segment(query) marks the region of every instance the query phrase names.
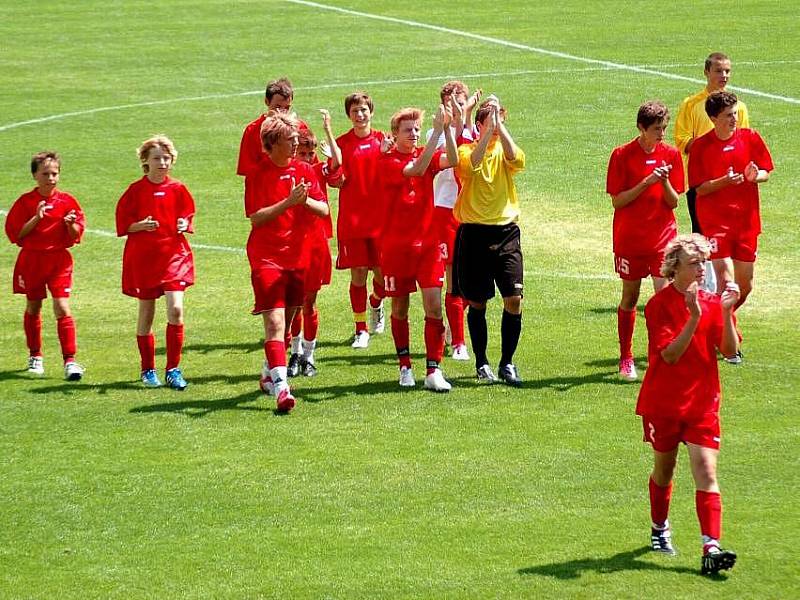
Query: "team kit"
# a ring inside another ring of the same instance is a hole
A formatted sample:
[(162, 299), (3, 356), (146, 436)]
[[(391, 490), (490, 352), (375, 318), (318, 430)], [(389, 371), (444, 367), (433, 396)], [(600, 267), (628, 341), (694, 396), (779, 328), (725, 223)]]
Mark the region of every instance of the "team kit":
[[(353, 352), (368, 348), (371, 335), (384, 333), (387, 321), (396, 350), (401, 388), (417, 386), (411, 355), (409, 312), (411, 295), (419, 290), (422, 301), (425, 360), (424, 389), (445, 394), (452, 389), (441, 368), (447, 345), (453, 360), (474, 361), (478, 381), (524, 386), (514, 359), (522, 328), (523, 266), (515, 176), (524, 170), (526, 158), (506, 126), (507, 111), (498, 98), (454, 80), (443, 84), (431, 127), (423, 134), (424, 111), (411, 107), (394, 112), (387, 132), (373, 128), (374, 103), (370, 95), (360, 91), (345, 96), (344, 111), (353, 127), (335, 138), (329, 111), (319, 110), (324, 141), (291, 111), (295, 91), (287, 78), (266, 85), (264, 113), (244, 128), (236, 172), (244, 179), (244, 206), (251, 228), (246, 247), (254, 299), (252, 313), (264, 321), (264, 363), (258, 380), (261, 392), (274, 397), (278, 412), (292, 412), (297, 402), (288, 381), (319, 374), (315, 354), (320, 321), (316, 296), (330, 281), (334, 264), (329, 245), (335, 231), (328, 202), (328, 187), (338, 188), (335, 268), (350, 273), (349, 300), (353, 318)], [(605, 185), (613, 206), (613, 264), (623, 286), (617, 312), (620, 378), (637, 382), (632, 343), (642, 279), (651, 277), (654, 293), (645, 306), (648, 365), (635, 407), (655, 459), (649, 481), (652, 550), (675, 555), (668, 515), (679, 446), (687, 446), (702, 540), (701, 573), (711, 574), (734, 567), (737, 554), (721, 547), (722, 502), (715, 469), (720, 445), (720, 362), (741, 365), (743, 336), (735, 315), (752, 290), (760, 223), (759, 189), (774, 168), (766, 143), (750, 126), (747, 108), (727, 87), (731, 72), (730, 57), (717, 51), (705, 60), (706, 87), (683, 100), (674, 123), (674, 146), (664, 141), (671, 114), (658, 100), (642, 103), (636, 115), (637, 136), (611, 152)], [(184, 340), (184, 296), (195, 281), (193, 253), (186, 236), (194, 232), (195, 202), (186, 186), (170, 175), (179, 153), (165, 134), (146, 139), (136, 151), (144, 175), (129, 185), (116, 205), (116, 234), (125, 239), (122, 261), (122, 293), (138, 300), (136, 332), (142, 386), (185, 390), (188, 385), (180, 365)], [(29, 355), (26, 369), (33, 375), (44, 375), (41, 311), (50, 291), (66, 380), (79, 381), (86, 371), (77, 361), (76, 325), (70, 309), (73, 261), (69, 248), (81, 242), (86, 223), (78, 200), (58, 187), (62, 160), (56, 152), (42, 151), (31, 157), (31, 172), (37, 186), (17, 199), (5, 219), (7, 237), (21, 248), (13, 271), (13, 291), (26, 297), (23, 325)], [(499, 292), (502, 302), (499, 361), (495, 371), (488, 357), (487, 303)], [(157, 300), (164, 296), (166, 309), (164, 381), (156, 368), (154, 324)], [(679, 236), (674, 213), (685, 193), (694, 232)]]

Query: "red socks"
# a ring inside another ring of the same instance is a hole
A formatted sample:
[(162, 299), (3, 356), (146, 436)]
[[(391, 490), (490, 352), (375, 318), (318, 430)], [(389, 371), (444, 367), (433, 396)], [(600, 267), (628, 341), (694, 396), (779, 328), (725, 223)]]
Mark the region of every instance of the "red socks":
[(668, 518), (670, 504), (673, 487), (673, 481), (664, 487), (658, 486), (651, 477), (649, 481), (650, 510), (652, 523), (657, 526), (661, 526), (665, 524)]
[(302, 310), (297, 310), (291, 323), (290, 331), (291, 333), (291, 338), (297, 338), (300, 334), (302, 330), (303, 326), (303, 314)]
[(618, 323), (618, 333), (620, 349), (620, 359), (633, 358), (632, 349), (632, 342), (636, 317), (636, 309), (629, 311), (624, 310), (618, 307), (617, 311)]
[(367, 290), (366, 286), (357, 286), (351, 283), (350, 285), (349, 292), (352, 310), (354, 315), (355, 327), (356, 332), (367, 330), (366, 320), (367, 300)]
[(304, 328), (303, 333), (303, 338), (307, 341), (312, 341), (316, 339), (318, 333), (319, 323), (319, 312), (315, 310), (312, 312), (304, 312), (303, 315)]
[(184, 341), (184, 325), (175, 325), (167, 323), (166, 332), (166, 370), (179, 367), (182, 352), (182, 348)]
[(701, 534), (705, 537), (717, 540), (721, 539), (721, 526), (722, 514), (721, 495), (717, 492), (708, 492), (697, 490), (695, 495), (696, 511), (700, 524)]
[(409, 324), (407, 319), (401, 320), (391, 316), (391, 326), (392, 334), (396, 349), (400, 366), (411, 368), (411, 360), (409, 346)]
[(153, 333), (141, 336), (137, 335), (137, 343), (141, 360), (141, 370), (143, 371), (155, 369), (155, 338)]
[(442, 319), (427, 317), (425, 319), (424, 334), (426, 350), (426, 360), (428, 365), (427, 370), (429, 375), (435, 368), (430, 366), (434, 362), (437, 366), (441, 362), (444, 350), (445, 339), (444, 338), (445, 327)]
[(63, 358), (66, 363), (69, 359), (73, 359), (77, 351), (76, 330), (74, 319), (70, 315), (57, 319), (57, 329)]
[(382, 301), (385, 296), (385, 289), (382, 283), (375, 278), (374, 277), (372, 282), (373, 286), (373, 292), (369, 298), (370, 306), (373, 308), (378, 308)]
[(264, 343), (265, 356), (271, 370), (277, 367), (286, 367), (286, 351), (284, 341), (275, 340), (271, 340)]
[(42, 337), (41, 333), (42, 327), (41, 314), (31, 315), (26, 311), (24, 315), (23, 325), (26, 338), (26, 343), (29, 350), (30, 356), (41, 356)]
[(446, 293), (445, 298), (445, 310), (452, 337), (452, 346), (465, 345), (464, 315), (464, 302), (463, 298), (454, 295), (450, 293)]

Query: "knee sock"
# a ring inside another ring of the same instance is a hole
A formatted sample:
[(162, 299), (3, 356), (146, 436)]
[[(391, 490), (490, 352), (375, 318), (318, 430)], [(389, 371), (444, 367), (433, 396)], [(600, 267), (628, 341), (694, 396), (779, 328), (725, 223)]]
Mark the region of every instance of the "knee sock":
[(77, 350), (76, 333), (75, 323), (73, 317), (68, 316), (57, 319), (57, 329), (64, 362), (74, 359)]
[(304, 323), (303, 338), (307, 341), (314, 341), (317, 337), (319, 325), (319, 313), (316, 309), (312, 311), (314, 312), (304, 313)]
[(297, 310), (291, 322), (290, 331), (292, 338), (299, 338), (303, 327), (303, 310)]
[(467, 315), (467, 322), (475, 360), (476, 368), (480, 368), (483, 365), (488, 363), (486, 352), (488, 341), (488, 336), (486, 318), (486, 309), (480, 309), (470, 306)]
[(279, 340), (271, 340), (264, 343), (264, 350), (266, 359), (270, 369), (270, 375), (273, 383), (276, 387), (276, 393), (279, 389), (288, 388), (286, 362), (286, 347), (283, 341)]
[(695, 496), (696, 509), (704, 544), (715, 542), (711, 545), (716, 545), (721, 536), (722, 509), (721, 496), (719, 492), (708, 492), (697, 490)]
[(445, 329), (443, 319), (439, 318), (425, 317), (424, 335), (426, 350), (426, 366), (427, 374), (429, 374), (439, 367), (443, 356), (445, 340), (444, 335)]
[(649, 480), (649, 486), (650, 508), (651, 520), (654, 528), (661, 528), (666, 527), (667, 523), (670, 504), (673, 487), (672, 481), (666, 486), (662, 487), (657, 485), (651, 477)]
[(513, 356), (517, 348), (521, 332), (522, 314), (513, 314), (504, 310), (502, 315), (501, 326), (501, 358), (499, 363), (501, 367), (507, 364), (513, 363)]
[(26, 342), (30, 356), (41, 356), (42, 338), (41, 329), (42, 331), (42, 322), (40, 314), (33, 315), (25, 311), (24, 316), (23, 325), (26, 338)]
[(452, 347), (463, 345), (465, 341), (464, 320), (464, 303), (463, 299), (450, 293), (446, 293), (445, 298), (445, 310), (452, 337)]
[(373, 290), (369, 298), (370, 306), (373, 308), (378, 308), (381, 304), (385, 295), (385, 289), (383, 285), (377, 278), (373, 278), (372, 284)]
[(629, 311), (624, 310), (618, 307), (617, 311), (618, 323), (618, 334), (620, 350), (620, 360), (633, 358), (632, 349), (632, 342), (636, 317), (636, 309)]
[(178, 367), (181, 361), (182, 349), (184, 341), (184, 324), (177, 325), (168, 323), (166, 329), (166, 370)]
[(408, 319), (397, 319), (391, 316), (391, 326), (392, 334), (395, 345), (400, 367), (411, 367), (411, 361), (409, 345), (409, 326)]
[(366, 286), (357, 286), (351, 283), (349, 290), (351, 306), (354, 315), (355, 329), (356, 333), (367, 330), (366, 319), (367, 291)]
[(155, 368), (155, 341), (154, 334), (151, 333), (146, 335), (137, 336), (137, 343), (140, 355), (142, 371), (151, 370)]

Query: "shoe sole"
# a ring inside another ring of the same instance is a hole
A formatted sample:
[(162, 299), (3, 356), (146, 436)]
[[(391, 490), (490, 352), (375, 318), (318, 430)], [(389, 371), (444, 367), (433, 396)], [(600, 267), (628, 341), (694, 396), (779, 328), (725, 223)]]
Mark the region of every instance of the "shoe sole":
[(638, 376), (628, 376), (621, 373), (618, 374), (619, 379), (628, 382), (633, 382), (638, 381)]
[(84, 374), (78, 373), (73, 373), (68, 375), (66, 378), (69, 381), (78, 381), (82, 379), (83, 375)]
[(451, 391), (451, 388), (438, 388), (431, 386), (423, 385), (424, 389), (437, 393), (447, 393)]

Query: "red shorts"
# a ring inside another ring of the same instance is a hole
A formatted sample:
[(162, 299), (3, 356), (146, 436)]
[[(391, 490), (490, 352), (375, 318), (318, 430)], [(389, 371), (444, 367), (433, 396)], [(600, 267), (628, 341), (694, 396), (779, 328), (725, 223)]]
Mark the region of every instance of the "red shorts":
[(747, 262), (755, 262), (757, 254), (757, 242), (758, 234), (745, 231), (737, 231), (733, 229), (722, 229), (712, 230), (707, 232), (704, 227), (704, 233), (708, 239), (711, 245), (711, 259), (730, 258), (740, 261)]
[(44, 251), (28, 250), (24, 248), (20, 252), (14, 267), (13, 280), (13, 293), (18, 294), (25, 294), (28, 300), (41, 300), (47, 297), (47, 288), (53, 298), (69, 298), (72, 286), (73, 258), (67, 249)]
[(318, 292), (322, 286), (330, 284), (332, 272), (332, 262), (330, 249), (326, 239), (323, 243), (315, 244), (310, 251), (310, 260), (309, 265), (305, 271), (304, 291), (306, 295), (312, 293)]
[(657, 452), (669, 452), (675, 449), (680, 442), (689, 443), (716, 450), (720, 449), (720, 439), (721, 435), (720, 422), (718, 413), (707, 413), (698, 420), (689, 421), (643, 416), (642, 420), (644, 433), (644, 441), (650, 443)]
[(614, 259), (615, 271), (622, 280), (639, 280), (649, 276), (656, 277), (662, 277), (660, 270), (663, 259), (663, 252), (646, 255), (638, 255), (624, 256), (615, 254)]
[(158, 299), (166, 293), (164, 292), (175, 291), (183, 291), (192, 284), (186, 282), (181, 280), (162, 283), (160, 286), (149, 288), (140, 289), (130, 290), (125, 294), (141, 299)]
[(423, 247), (406, 247), (402, 248), (395, 246), (386, 247), (381, 256), (381, 271), (383, 275), (386, 297), (401, 297), (417, 291), (417, 282), (420, 288), (442, 288), (444, 280), (444, 265), (438, 245), (430, 245)]
[(438, 239), (442, 259), (446, 265), (452, 265), (453, 260), (454, 246), (459, 223), (455, 218), (451, 208), (437, 206), (434, 210), (434, 221), (433, 225)]
[(340, 270), (358, 267), (376, 268), (379, 263), (379, 256), (378, 240), (375, 238), (360, 238), (348, 240), (339, 240), (338, 245), (338, 252), (336, 268)]
[(291, 270), (269, 267), (264, 267), (251, 273), (251, 281), (254, 292), (255, 300), (252, 314), (260, 314), (268, 310), (280, 308), (297, 307), (302, 305), (304, 296), (304, 270)]

